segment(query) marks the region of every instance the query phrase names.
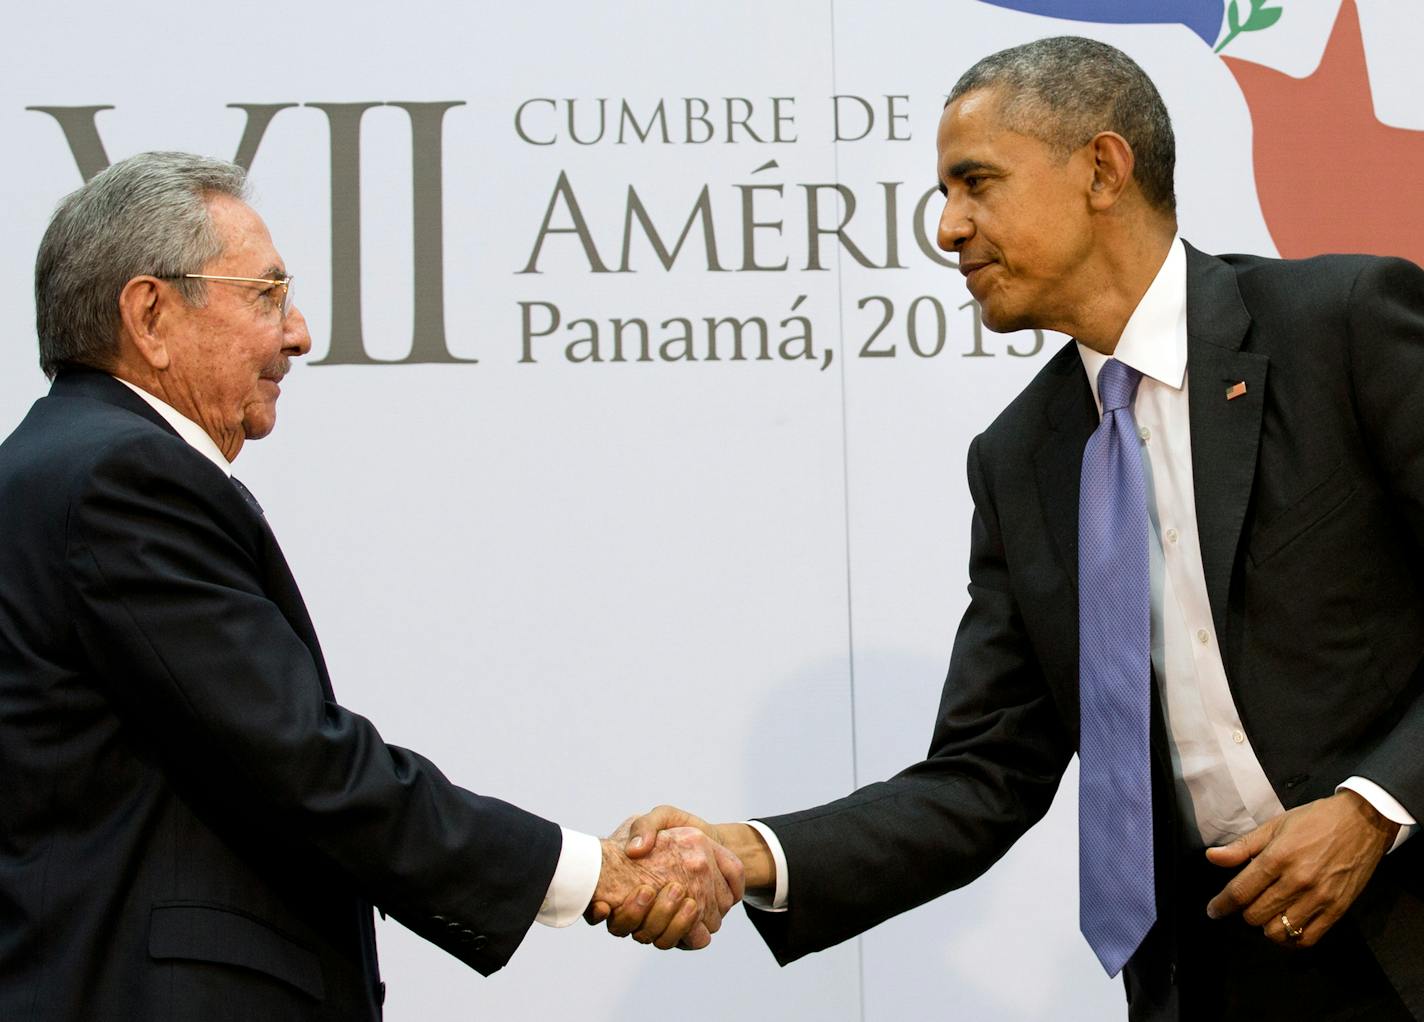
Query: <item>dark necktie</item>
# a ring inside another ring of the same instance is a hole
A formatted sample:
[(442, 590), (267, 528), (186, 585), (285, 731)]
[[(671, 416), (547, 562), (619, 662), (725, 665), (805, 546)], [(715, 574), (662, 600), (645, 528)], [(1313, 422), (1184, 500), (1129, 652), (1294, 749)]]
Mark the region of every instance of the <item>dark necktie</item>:
[(265, 517), (262, 507), (256, 498), (248, 488), (235, 476), (230, 476), (231, 482), (251, 508), (260, 516)]
[(1085, 447), (1082, 461), (1079, 516), (1080, 842), (1080, 929), (1110, 976), (1118, 974), (1155, 921), (1150, 762), (1150, 591), (1146, 489), (1138, 434), (1131, 407), (1142, 374), (1115, 359), (1108, 359), (1097, 379), (1104, 417)]

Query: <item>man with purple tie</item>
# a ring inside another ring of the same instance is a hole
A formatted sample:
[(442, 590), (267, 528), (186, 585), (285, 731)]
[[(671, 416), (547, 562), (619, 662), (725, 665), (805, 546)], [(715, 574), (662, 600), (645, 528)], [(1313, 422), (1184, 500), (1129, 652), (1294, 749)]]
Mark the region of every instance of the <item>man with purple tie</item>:
[[(1424, 845), (1408, 839), (1424, 806), (1424, 330), (1424, 271), (1403, 260), (1337, 255), (1299, 261), (1202, 254), (1178, 237), (1173, 180), (1175, 144), (1166, 108), (1151, 81), (1125, 53), (1091, 39), (1044, 39), (985, 57), (955, 84), (939, 126), (937, 175), (946, 200), (938, 231), (992, 330), (1053, 329), (1073, 338), (969, 447), (968, 476), (974, 507), (968, 593), (926, 759), (890, 779), (808, 811), (717, 827), (667, 806), (634, 823), (631, 837), (644, 843), (663, 826), (700, 825), (743, 857), (753, 921), (782, 964), (837, 943), (977, 877), (1045, 813), (1073, 753), (1080, 755), (1080, 928), (1110, 976), (1123, 972), (1131, 1019), (1424, 1019)], [(616, 933), (638, 928), (636, 912), (612, 913)]]

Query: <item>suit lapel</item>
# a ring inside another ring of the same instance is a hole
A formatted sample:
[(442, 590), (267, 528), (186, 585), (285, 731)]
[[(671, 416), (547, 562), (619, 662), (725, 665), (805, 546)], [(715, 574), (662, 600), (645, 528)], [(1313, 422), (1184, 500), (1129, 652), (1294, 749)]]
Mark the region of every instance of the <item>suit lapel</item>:
[(177, 432), (159, 412), (117, 379), (100, 371), (77, 367), (64, 369), (55, 377), (49, 394), (55, 397), (82, 397), (100, 401), (122, 408), (151, 422), (175, 437), (181, 438)]
[[(232, 487), (231, 499), (245, 521), (255, 521), (255, 535), (263, 590), (279, 609), (311, 652), (327, 699), (334, 699), (329, 677), (314, 628), (298, 587), (277, 541), (263, 515), (249, 506), (236, 487)], [(182, 442), (186, 443), (161, 414), (122, 383), (106, 373), (82, 368), (66, 368), (56, 377), (50, 392), (55, 397), (83, 397), (101, 401), (123, 408), (152, 422)]]
[(1034, 455), (1037, 480), (1045, 521), (1076, 593), (1078, 560), (1078, 518), (1082, 452), (1089, 437), (1098, 424), (1098, 413), (1076, 345), (1070, 342), (1056, 361), (1055, 374), (1060, 378), (1057, 389), (1045, 407), (1049, 429)]
[[(1232, 269), (1222, 262), (1188, 247), (1187, 295), (1188, 377), (1193, 483), (1204, 574), (1218, 640), (1224, 642), (1227, 601), (1233, 567), (1255, 475), (1265, 397), (1268, 359), (1263, 355), (1239, 350), (1251, 323)], [(1228, 401), (1227, 390), (1244, 381), (1246, 391)]]
[(315, 629), (295, 579), (275, 537), (269, 527), (264, 527), (264, 590), (311, 653), (325, 698), (331, 702), (336, 699)]

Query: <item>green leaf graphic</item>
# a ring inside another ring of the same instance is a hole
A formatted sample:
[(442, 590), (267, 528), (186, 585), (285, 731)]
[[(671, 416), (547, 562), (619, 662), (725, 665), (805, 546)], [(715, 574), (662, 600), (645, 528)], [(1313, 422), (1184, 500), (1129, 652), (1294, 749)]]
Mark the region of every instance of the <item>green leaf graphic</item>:
[(1278, 21), (1282, 13), (1282, 8), (1259, 8), (1254, 10), (1243, 27), (1243, 31), (1255, 31), (1268, 28)]
[(1273, 26), (1280, 19), (1284, 8), (1265, 6), (1270, 0), (1249, 0), (1250, 12), (1244, 24), (1240, 20), (1237, 0), (1231, 0), (1226, 10), (1228, 33), (1215, 48), (1214, 52), (1219, 53), (1233, 40), (1243, 32), (1259, 31)]

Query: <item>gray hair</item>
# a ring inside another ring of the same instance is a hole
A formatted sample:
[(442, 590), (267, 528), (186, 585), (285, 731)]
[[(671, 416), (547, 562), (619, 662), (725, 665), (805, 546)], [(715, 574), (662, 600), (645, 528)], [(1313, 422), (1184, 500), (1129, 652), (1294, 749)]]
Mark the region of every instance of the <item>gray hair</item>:
[(1000, 115), (1007, 128), (1043, 141), (1066, 155), (1082, 146), (1103, 130), (1117, 133), (1127, 141), (1135, 156), (1134, 175), (1147, 201), (1163, 212), (1175, 212), (1174, 178), (1175, 144), (1170, 118), (1156, 87), (1138, 64), (1120, 50), (1099, 41), (1079, 37), (1065, 36), (1041, 39), (992, 54), (972, 66), (953, 87), (946, 105), (975, 89), (1002, 89)]
[(246, 198), (246, 173), (241, 167), (224, 161), (176, 152), (151, 152), (132, 156), (110, 166), (60, 201), (41, 242), (35, 268), (36, 322), (42, 371), (51, 379), (64, 364), (110, 370), (117, 356), (120, 319), (118, 299), (123, 287), (135, 276), (179, 277), (175, 285), (187, 303), (200, 306), (207, 298), (204, 281), (180, 279), (182, 274), (199, 272), (222, 252), (222, 245), (208, 215), (207, 200), (217, 194)]

